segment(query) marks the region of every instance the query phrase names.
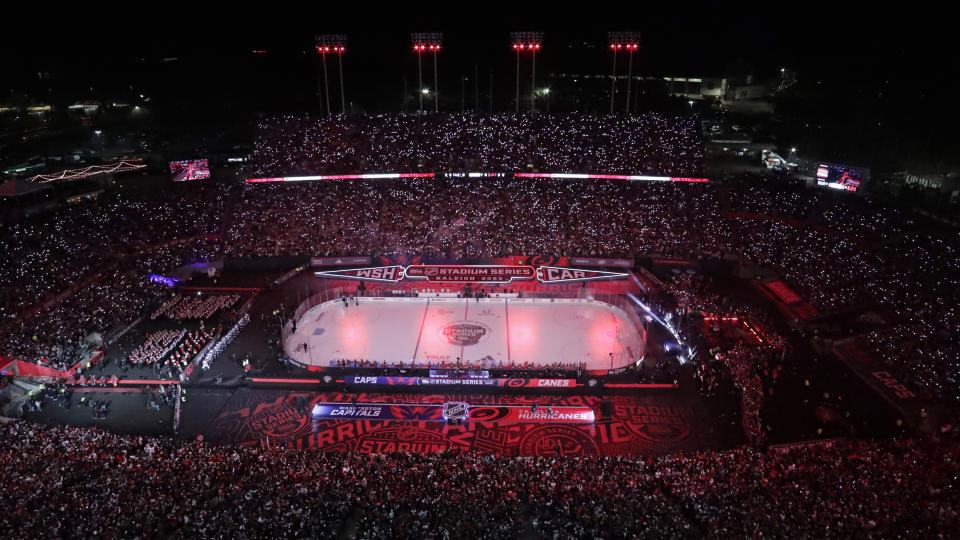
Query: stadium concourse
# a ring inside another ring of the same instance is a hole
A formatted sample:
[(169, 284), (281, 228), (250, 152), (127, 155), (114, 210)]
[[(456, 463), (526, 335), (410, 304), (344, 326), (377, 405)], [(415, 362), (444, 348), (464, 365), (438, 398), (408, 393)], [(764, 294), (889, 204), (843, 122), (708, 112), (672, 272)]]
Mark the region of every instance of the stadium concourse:
[[(244, 177), (248, 179), (394, 172), (411, 177), (303, 182), (202, 181), (156, 189), (128, 177), (94, 201), (68, 206), (54, 215), (5, 225), (0, 232), (0, 415), (19, 418), (0, 426), (0, 470), (8, 487), (1, 496), (0, 530), (11, 536), (148, 536), (158, 534), (208, 536), (504, 537), (953, 536), (957, 529), (956, 399), (960, 389), (959, 314), (949, 300), (960, 282), (956, 232), (891, 203), (810, 188), (788, 177), (709, 173), (696, 120), (650, 116), (563, 115), (439, 115), (264, 119)], [(431, 264), (486, 266), (507, 264), (624, 271), (620, 281), (464, 288), (444, 284), (446, 298), (423, 300), (411, 280), (379, 286), (315, 276), (312, 271)], [(533, 293), (552, 294), (554, 307), (592, 298), (605, 304), (548, 316)], [(598, 178), (530, 177), (530, 172), (601, 173)], [(369, 310), (375, 304), (417, 307), (417, 315)], [(308, 362), (295, 351), (299, 339), (322, 357)], [(458, 307), (429, 323), (443, 303)], [(470, 318), (502, 315), (502, 326)], [(620, 352), (611, 368), (593, 361)], [(303, 306), (319, 294), (333, 303)], [(538, 314), (522, 321), (526, 303)], [(484, 324), (443, 330), (464, 321)]]

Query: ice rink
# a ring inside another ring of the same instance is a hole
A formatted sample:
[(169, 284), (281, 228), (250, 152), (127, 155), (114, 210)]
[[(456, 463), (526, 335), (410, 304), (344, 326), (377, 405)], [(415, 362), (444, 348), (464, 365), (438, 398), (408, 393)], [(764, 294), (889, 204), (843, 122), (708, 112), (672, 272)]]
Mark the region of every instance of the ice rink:
[(636, 327), (621, 309), (602, 302), (584, 299), (532, 299), (388, 298), (360, 298), (357, 306), (352, 300), (348, 308), (340, 301), (325, 302), (307, 311), (297, 323), (296, 329), (284, 344), (287, 354), (302, 365), (329, 366), (338, 359), (359, 359), (391, 363), (415, 361), (420, 364), (444, 362), (486, 363), (492, 367), (525, 364), (548, 365), (557, 362), (570, 363), (585, 362), (589, 370), (600, 370), (620, 367), (642, 358), (644, 345), (643, 330)]

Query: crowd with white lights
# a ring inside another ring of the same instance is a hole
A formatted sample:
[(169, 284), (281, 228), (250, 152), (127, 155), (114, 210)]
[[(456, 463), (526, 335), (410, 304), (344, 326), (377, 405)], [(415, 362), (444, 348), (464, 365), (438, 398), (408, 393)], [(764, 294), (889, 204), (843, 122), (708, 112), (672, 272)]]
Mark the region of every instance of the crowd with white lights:
[(221, 309), (227, 309), (235, 305), (241, 296), (234, 294), (223, 294), (224, 295), (190, 296), (177, 296), (163, 303), (161, 307), (151, 314), (151, 320), (163, 316), (172, 319), (195, 319), (200, 320), (209, 318)]
[(101, 338), (135, 320), (145, 308), (167, 293), (167, 287), (147, 280), (149, 274), (166, 272), (184, 264), (213, 260), (217, 251), (224, 190), (215, 185), (192, 190), (182, 196), (174, 193), (136, 197), (121, 193), (110, 193), (95, 201), (68, 207), (42, 220), (29, 220), (4, 227), (0, 236), (0, 354), (58, 369), (68, 368), (79, 361), (87, 338), (97, 335)]
[(913, 536), (927, 538), (951, 537), (960, 526), (960, 494), (956, 478), (960, 471), (960, 457), (953, 446), (929, 446), (910, 440), (883, 442), (846, 442), (759, 451), (744, 449), (647, 457), (563, 457), (550, 454), (532, 457), (456, 453), (372, 455), (255, 447), (221, 446), (156, 437), (115, 435), (95, 429), (38, 426), (16, 421), (0, 425), (0, 454), (12, 457), (0, 461), (0, 471), (8, 488), (0, 492), (0, 531), (8, 536), (93, 537), (184, 536), (210, 538), (300, 537), (415, 538), (514, 538), (523, 533), (543, 538), (676, 538), (785, 537), (844, 538)]
[[(93, 331), (103, 331), (148, 303), (130, 298), (132, 289), (157, 289), (139, 282), (139, 271), (168, 268), (173, 264), (147, 264), (154, 255), (145, 249), (170, 239), (224, 232), (222, 244), (201, 242), (183, 248), (180, 263), (222, 257), (381, 255), (419, 255), (471, 259), (519, 254), (682, 258), (697, 261), (731, 262), (775, 271), (815, 309), (825, 313), (877, 305), (895, 314), (884, 327), (867, 331), (868, 344), (881, 359), (904, 372), (906, 382), (937, 397), (951, 399), (960, 394), (960, 313), (949, 299), (960, 289), (960, 247), (955, 236), (898, 207), (792, 185), (775, 185), (751, 175), (725, 175), (704, 184), (520, 178), (430, 178), (302, 183), (257, 183), (226, 189), (213, 186), (166, 200), (132, 200), (117, 194), (93, 205), (72, 208), (48, 221), (13, 225), (0, 233), (0, 308), (8, 324), (0, 329), (1, 354), (57, 363), (63, 349)], [(703, 161), (686, 121), (650, 116), (629, 117), (446, 116), (309, 119), (288, 117), (264, 121), (255, 145), (250, 174), (273, 174), (460, 169), (577, 170), (667, 174), (697, 174)], [(35, 317), (21, 317), (25, 309), (92, 277), (98, 277), (88, 286)]]
[(623, 116), (572, 114), (564, 115), (512, 114), (490, 115), (395, 115), (316, 117), (284, 116), (260, 122), (251, 160), (251, 174), (270, 177), (308, 174), (464, 171), (519, 172), (535, 169), (560, 172), (653, 173), (675, 176), (692, 176), (699, 173), (702, 165), (703, 149), (698, 122), (691, 117), (670, 118), (655, 114)]
[(901, 210), (865, 201), (838, 200), (835, 193), (774, 189), (751, 176), (714, 179), (711, 185), (688, 185), (597, 180), (552, 180), (505, 178), (455, 179), (412, 179), (396, 181), (342, 181), (299, 185), (253, 184), (244, 189), (224, 252), (232, 256), (400, 254), (434, 255), (453, 259), (518, 254), (589, 256), (649, 256), (705, 261), (729, 261), (773, 270), (820, 312), (880, 304), (901, 313), (892, 330), (870, 334), (876, 352), (891, 364), (904, 368), (915, 385), (947, 398), (960, 388), (960, 312), (942, 300), (960, 290), (960, 247), (955, 239), (906, 215)]
[(0, 324), (17, 317), (40, 300), (46, 300), (125, 256), (147, 251), (166, 241), (218, 233), (223, 192), (214, 186), (191, 190), (187, 195), (150, 193), (148, 197), (137, 197), (119, 193), (105, 193), (94, 201), (71, 205), (45, 219), (9, 224), (0, 230)]

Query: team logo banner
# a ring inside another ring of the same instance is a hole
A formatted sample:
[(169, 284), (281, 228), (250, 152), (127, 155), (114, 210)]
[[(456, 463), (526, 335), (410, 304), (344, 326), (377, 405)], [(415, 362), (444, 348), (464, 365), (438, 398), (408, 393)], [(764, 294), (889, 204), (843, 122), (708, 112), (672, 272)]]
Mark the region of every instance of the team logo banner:
[(345, 377), (346, 384), (371, 384), (378, 385), (401, 386), (414, 386), (419, 384), (419, 377), (382, 376), (354, 376), (350, 377)]
[(360, 404), (340, 403), (318, 403), (312, 408), (311, 417), (318, 419), (352, 419), (425, 421), (464, 420), (495, 423), (507, 422), (526, 423), (571, 424), (592, 424), (595, 420), (595, 413), (590, 407), (576, 406), (545, 406), (537, 408), (522, 406), (470, 406), (465, 402), (448, 402), (442, 405), (364, 403)]
[[(611, 395), (603, 397), (590, 395), (540, 396), (525, 394), (494, 394), (447, 387), (441, 395), (424, 395), (413, 398), (419, 403), (409, 403), (411, 395), (358, 391), (321, 393), (242, 388), (235, 392), (204, 433), (204, 438), (214, 443), (259, 446), (267, 436), (280, 447), (359, 453), (468, 451), (524, 456), (569, 456), (624, 455), (641, 456), (679, 452), (693, 452), (722, 445), (714, 430), (700, 430), (703, 415), (674, 394)], [(443, 403), (468, 403), (470, 425), (456, 426), (442, 421)], [(565, 406), (601, 411), (605, 401), (609, 415), (592, 424), (586, 423), (585, 416), (574, 418), (578, 423), (566, 423)], [(338, 409), (342, 414), (324, 417), (310, 417), (315, 404), (321, 405), (321, 414), (328, 413), (322, 406), (364, 408), (360, 410)], [(522, 409), (524, 422), (495, 421), (511, 417), (513, 409), (519, 418)], [(539, 422), (537, 415), (549, 413), (552, 408), (551, 422)], [(305, 411), (296, 402), (304, 400), (309, 403)], [(368, 406), (383, 406), (379, 414)]]
[(443, 405), (376, 404), (321, 403), (317, 403), (313, 408), (311, 414), (314, 418), (337, 419), (396, 420), (427, 421), (439, 421), (443, 419)]
[(338, 266), (361, 265), (367, 265), (371, 264), (371, 257), (367, 256), (353, 256), (349, 257), (317, 257), (311, 258), (311, 266)]
[(481, 378), (416, 377), (388, 376), (349, 376), (344, 378), (345, 383), (351, 385), (413, 386), (494, 386), (508, 388), (573, 388), (577, 386), (576, 379), (548, 379), (526, 378), (503, 378), (499, 379)]
[(474, 406), (469, 409), (469, 420), (481, 422), (508, 422), (531, 423), (570, 424), (592, 424), (595, 420), (595, 412), (589, 407), (562, 406), (552, 407), (540, 407), (535, 410), (531, 407), (503, 406)]
[(537, 275), (533, 266), (486, 265), (481, 266), (465, 265), (411, 265), (406, 268), (406, 277), (410, 279), (419, 279), (434, 283), (469, 282), (504, 283), (509, 283), (516, 279), (521, 280), (531, 280)]
[(572, 388), (577, 386), (576, 379), (536, 379), (515, 378), (511, 379), (504, 379), (505, 383), (503, 386), (510, 387), (537, 388)]
[(428, 386), (433, 385), (454, 385), (477, 386), (503, 386), (500, 383), (501, 379), (476, 379), (454, 378), (430, 378), (424, 377), (419, 379), (419, 384)]
[(398, 282), (404, 279), (404, 270), (403, 266), (398, 265), (388, 266), (353, 269), (315, 272), (316, 277), (323, 278), (346, 279), (385, 282)]
[(544, 283), (553, 283), (581, 281), (604, 280), (616, 280), (625, 279), (630, 276), (626, 273), (606, 271), (588, 270), (569, 268), (546, 266), (539, 266), (537, 273), (538, 280)]

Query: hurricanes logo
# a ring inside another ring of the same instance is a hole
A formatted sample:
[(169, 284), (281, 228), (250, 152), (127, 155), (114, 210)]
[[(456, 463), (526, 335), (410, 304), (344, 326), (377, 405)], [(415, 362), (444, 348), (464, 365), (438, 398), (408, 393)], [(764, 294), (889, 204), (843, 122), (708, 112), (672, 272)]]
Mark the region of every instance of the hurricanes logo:
[(487, 325), (478, 322), (470, 321), (463, 321), (446, 325), (442, 329), (442, 333), (446, 338), (450, 344), (460, 346), (468, 346), (478, 344), (488, 336), (491, 330)]
[(481, 422), (494, 422), (506, 417), (509, 415), (510, 409), (502, 406), (475, 406), (470, 408), (468, 414), (469, 420)]
[(541, 266), (551, 266), (556, 264), (560, 261), (556, 256), (542, 255), (538, 255), (536, 256), (530, 256), (524, 259), (524, 264), (536, 267)]
[(557, 426), (551, 425), (536, 428), (525, 435), (520, 444), (520, 454), (526, 456), (592, 456), (599, 455), (599, 450), (595, 441), (583, 431), (569, 426)]

